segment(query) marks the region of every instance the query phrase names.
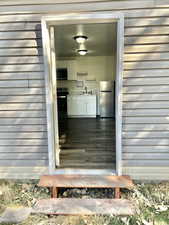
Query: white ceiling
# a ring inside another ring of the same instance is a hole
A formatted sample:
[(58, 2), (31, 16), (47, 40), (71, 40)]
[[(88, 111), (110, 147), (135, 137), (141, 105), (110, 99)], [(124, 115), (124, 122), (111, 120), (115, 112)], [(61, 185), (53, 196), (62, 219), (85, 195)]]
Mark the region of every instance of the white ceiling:
[(96, 56), (111, 55), (115, 54), (116, 48), (116, 23), (111, 23), (107, 24), (93, 24), (71, 25), (59, 25), (55, 26), (55, 37), (56, 51), (57, 57), (74, 57), (78, 55), (77, 51), (78, 47), (78, 46), (77, 42), (73, 39), (74, 36), (79, 35), (84, 35), (88, 37), (88, 39), (85, 43), (85, 46), (88, 51), (87, 55), (92, 56)]

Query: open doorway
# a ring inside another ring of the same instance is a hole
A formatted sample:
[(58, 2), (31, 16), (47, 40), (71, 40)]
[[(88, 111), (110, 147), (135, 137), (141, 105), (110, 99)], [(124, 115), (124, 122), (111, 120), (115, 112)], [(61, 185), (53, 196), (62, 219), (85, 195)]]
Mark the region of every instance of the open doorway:
[(115, 171), (117, 175), (121, 175), (121, 144), (122, 106), (121, 102), (122, 74), (123, 37), (124, 27), (123, 17), (121, 14), (95, 13), (68, 15), (44, 17), (42, 21), (42, 25), (46, 80), (48, 132), (49, 168), (51, 174), (67, 173), (84, 174), (83, 168), (87, 174), (98, 174), (95, 170), (102, 170), (99, 174), (109, 174)]
[(54, 26), (55, 38), (56, 66), (57, 90), (58, 124), (60, 153), (58, 158), (60, 158), (58, 168), (100, 169), (110, 169), (115, 170), (116, 157), (115, 128), (115, 90), (117, 37), (117, 22), (111, 23), (78, 24), (60, 25)]

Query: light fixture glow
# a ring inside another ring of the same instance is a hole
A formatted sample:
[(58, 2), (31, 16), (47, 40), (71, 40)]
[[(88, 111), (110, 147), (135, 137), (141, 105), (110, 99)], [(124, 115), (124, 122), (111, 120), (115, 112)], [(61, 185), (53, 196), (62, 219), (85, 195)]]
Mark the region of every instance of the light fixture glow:
[(83, 56), (87, 54), (88, 50), (84, 49), (80, 49), (76, 51), (78, 52), (78, 53)]
[(81, 44), (85, 42), (88, 38), (87, 36), (81, 35), (77, 35), (79, 36), (75, 36), (74, 39), (77, 43)]

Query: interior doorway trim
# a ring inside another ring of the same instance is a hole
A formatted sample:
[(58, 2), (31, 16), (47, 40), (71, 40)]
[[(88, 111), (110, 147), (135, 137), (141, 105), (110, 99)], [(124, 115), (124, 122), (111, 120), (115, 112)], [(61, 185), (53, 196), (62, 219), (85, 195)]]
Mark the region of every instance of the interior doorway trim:
[(41, 21), (42, 29), (43, 52), (44, 60), (45, 79), (46, 91), (46, 103), (47, 117), (48, 139), (48, 145), (49, 167), (49, 174), (55, 174), (57, 169), (55, 165), (56, 159), (56, 150), (58, 143), (57, 143), (56, 124), (57, 116), (56, 93), (56, 76), (53, 76), (53, 73), (52, 73), (55, 63), (52, 63), (52, 58), (53, 50), (51, 49), (50, 36), (50, 27), (54, 25), (70, 24), (91, 23), (106, 23), (117, 22), (117, 47), (116, 70), (116, 101), (115, 105), (116, 111), (115, 110), (116, 120), (116, 175), (122, 175), (122, 88), (123, 66), (123, 61), (124, 39), (124, 17), (122, 13), (106, 12), (91, 12), (86, 13), (71, 13), (56, 15), (44, 16)]

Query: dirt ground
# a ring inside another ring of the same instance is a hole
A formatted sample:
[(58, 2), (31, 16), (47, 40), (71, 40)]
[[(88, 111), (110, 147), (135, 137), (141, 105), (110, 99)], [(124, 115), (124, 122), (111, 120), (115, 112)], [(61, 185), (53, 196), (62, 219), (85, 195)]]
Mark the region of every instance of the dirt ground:
[[(137, 184), (134, 190), (130, 191), (123, 189), (122, 192), (122, 198), (132, 199), (134, 202), (138, 204), (140, 210), (139, 214), (132, 216), (125, 217), (105, 216), (54, 216), (48, 217), (44, 215), (31, 215), (27, 220), (19, 225), (84, 225), (169, 225), (169, 182), (165, 182), (158, 184)], [(7, 206), (15, 207), (22, 206), (27, 206), (31, 207), (35, 204), (38, 199), (48, 198), (50, 196), (48, 188), (40, 188), (36, 185), (38, 181), (25, 181), (24, 183), (20, 181), (10, 181), (0, 180), (0, 214), (4, 211)], [(114, 194), (112, 189), (61, 189), (59, 193), (59, 197), (95, 198), (113, 198), (113, 194)]]

